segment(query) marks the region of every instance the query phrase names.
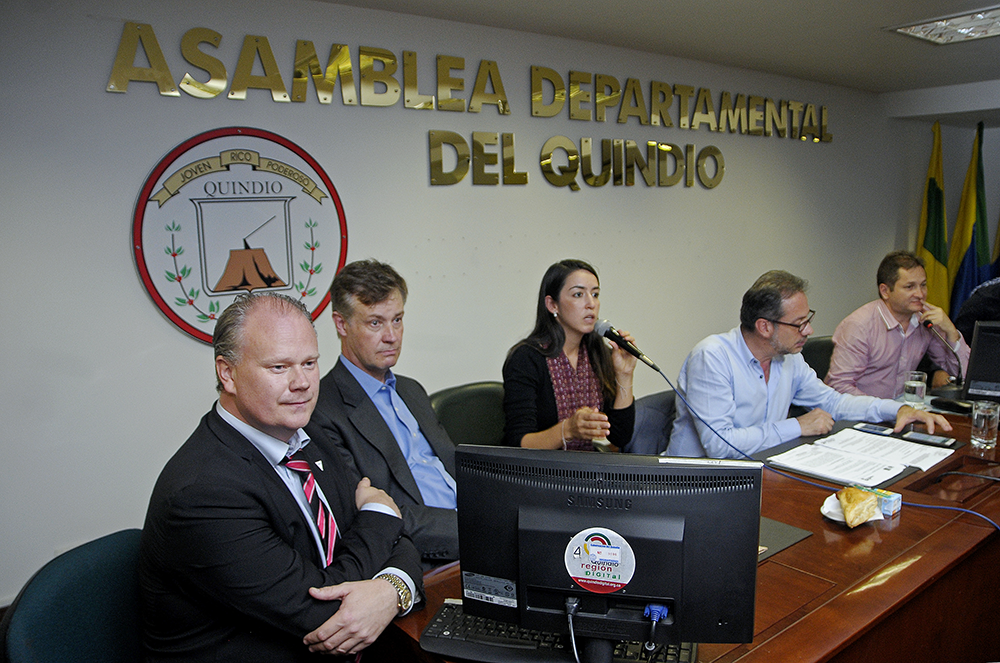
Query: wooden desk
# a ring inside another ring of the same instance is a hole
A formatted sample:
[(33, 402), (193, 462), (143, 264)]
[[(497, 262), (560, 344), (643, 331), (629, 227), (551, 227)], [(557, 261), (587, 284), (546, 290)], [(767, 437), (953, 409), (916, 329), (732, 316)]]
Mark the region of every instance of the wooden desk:
[[(924, 660), (973, 662), (1000, 661), (1000, 534), (982, 518), (949, 510), (931, 510), (906, 505), (897, 517), (852, 529), (824, 518), (818, 509), (830, 492), (765, 470), (761, 515), (814, 532), (812, 536), (762, 562), (758, 568), (754, 642), (740, 645), (700, 644), (698, 661), (734, 662), (865, 661), (910, 663)], [(928, 471), (910, 475), (891, 486), (907, 502), (970, 508), (1000, 523), (1000, 487), (989, 481), (949, 475), (936, 484), (933, 480), (946, 470), (988, 468), (1000, 475), (1000, 455), (993, 451), (976, 454), (967, 445)], [(436, 661), (435, 657), (422, 653), (416, 641), (445, 598), (461, 594), (457, 566), (426, 580), (427, 608), (398, 621), (393, 648), (399, 660)], [(969, 440), (968, 421), (955, 417), (955, 438)]]

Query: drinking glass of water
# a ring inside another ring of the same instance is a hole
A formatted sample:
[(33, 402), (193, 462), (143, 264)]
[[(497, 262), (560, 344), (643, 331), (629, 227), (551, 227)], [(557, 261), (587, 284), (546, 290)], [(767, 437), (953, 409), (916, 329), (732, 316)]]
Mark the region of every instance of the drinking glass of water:
[(904, 383), (903, 394), (904, 402), (908, 405), (916, 409), (923, 409), (926, 392), (926, 386), (927, 374), (921, 371), (911, 371), (906, 374)]
[(973, 403), (971, 434), (971, 446), (981, 449), (993, 449), (996, 445), (997, 438), (998, 418), (1000, 414), (1000, 403), (989, 401), (977, 401)]

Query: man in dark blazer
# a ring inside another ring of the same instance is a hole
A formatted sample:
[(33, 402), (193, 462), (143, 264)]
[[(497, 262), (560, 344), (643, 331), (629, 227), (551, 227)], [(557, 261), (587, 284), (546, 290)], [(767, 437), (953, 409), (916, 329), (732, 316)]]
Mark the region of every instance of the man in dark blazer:
[(1000, 321), (1000, 278), (994, 278), (977, 286), (962, 306), (958, 315), (955, 320), (955, 325), (969, 344), (973, 341), (976, 321), (988, 322), (993, 321)]
[[(392, 499), (355, 474), (346, 460), (311, 444), (303, 429), (315, 405), (319, 381), (318, 348), (309, 312), (297, 301), (280, 295), (264, 294), (239, 297), (218, 320), (213, 342), (220, 400), (162, 471), (151, 498), (142, 536), (139, 570), (143, 612), (143, 638), (148, 661), (309, 661), (324, 653), (354, 653), (371, 644), (396, 615), (410, 609), (413, 597), (422, 590), (419, 556), (403, 530), (403, 522)], [(318, 499), (334, 520), (327, 533), (336, 533), (330, 552), (309, 504)], [(301, 475), (315, 478), (308, 495)], [(308, 462), (293, 472), (287, 459)]]
[(330, 289), (334, 320), (341, 343), (341, 355), (332, 370), (322, 379), (319, 401), (306, 431), (321, 445), (344, 449), (351, 456), (358, 472), (386, 491), (400, 507), (406, 530), (419, 551), (426, 569), (458, 558), (457, 516), (455, 511), (454, 446), (433, 412), (426, 392), (417, 381), (391, 373), (401, 351), (406, 283), (391, 266), (371, 259), (347, 264), (336, 276)]

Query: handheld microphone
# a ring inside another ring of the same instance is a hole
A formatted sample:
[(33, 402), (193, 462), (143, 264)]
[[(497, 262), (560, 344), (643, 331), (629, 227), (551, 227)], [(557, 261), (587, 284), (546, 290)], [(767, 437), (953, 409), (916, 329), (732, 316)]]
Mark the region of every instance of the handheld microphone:
[(930, 330), (944, 345), (953, 355), (956, 359), (958, 366), (958, 371), (953, 384), (957, 387), (961, 387), (963, 383), (961, 360), (958, 354), (952, 346), (940, 333), (930, 320), (921, 320), (921, 325)]
[(600, 335), (614, 342), (620, 347), (637, 358), (651, 368), (659, 372), (662, 370), (636, 346), (622, 337), (619, 331), (613, 327), (609, 321), (601, 319), (595, 325), (594, 330)]

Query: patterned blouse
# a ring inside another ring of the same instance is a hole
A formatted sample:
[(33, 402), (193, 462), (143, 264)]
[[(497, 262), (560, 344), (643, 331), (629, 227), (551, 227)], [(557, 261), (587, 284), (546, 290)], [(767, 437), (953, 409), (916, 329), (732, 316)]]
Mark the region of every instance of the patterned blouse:
[[(573, 368), (566, 354), (562, 352), (557, 356), (546, 359), (552, 382), (560, 421), (569, 418), (581, 407), (589, 407), (600, 411), (603, 401), (596, 375), (590, 366), (588, 353), (582, 345), (578, 352), (576, 369)], [(584, 439), (566, 439), (566, 450), (594, 450), (593, 441)]]

